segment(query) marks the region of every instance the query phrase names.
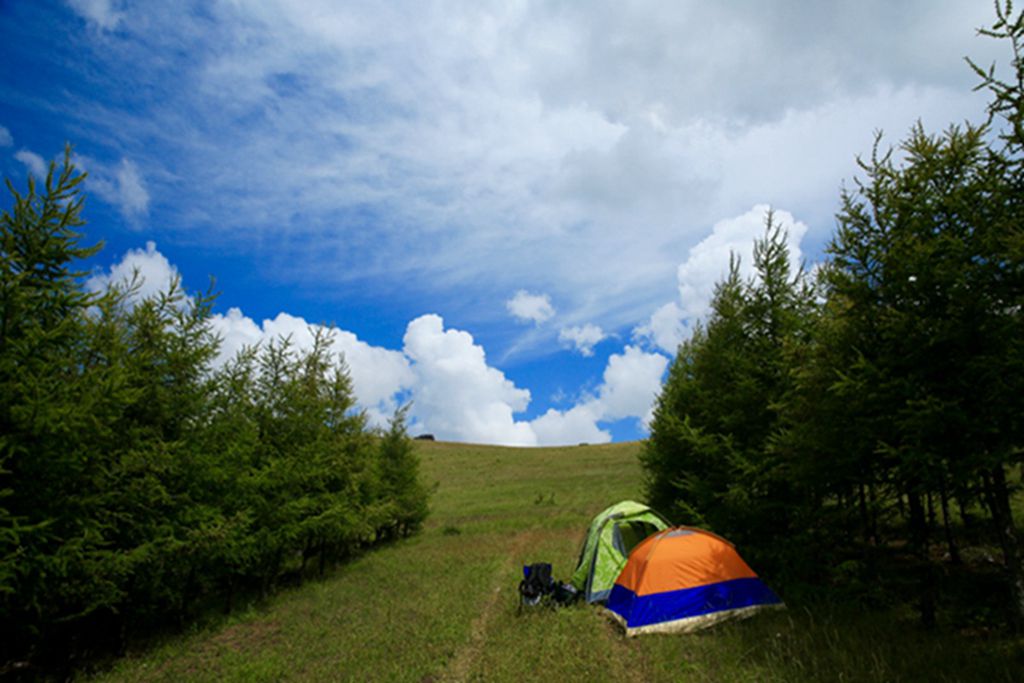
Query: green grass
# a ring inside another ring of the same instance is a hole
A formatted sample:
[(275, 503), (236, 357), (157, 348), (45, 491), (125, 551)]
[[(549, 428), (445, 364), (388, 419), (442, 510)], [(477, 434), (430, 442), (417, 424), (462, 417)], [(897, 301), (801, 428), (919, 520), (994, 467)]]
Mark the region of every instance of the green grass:
[(638, 444), (519, 449), (440, 443), (419, 443), (425, 482), (435, 487), (431, 517), (421, 535), (374, 551), (330, 573), (325, 579), (283, 592), (232, 617), (132, 653), (95, 679), (105, 681), (459, 681), (783, 681), (1018, 680), (1024, 663), (1021, 640), (918, 631), (910, 618), (827, 607), (790, 609), (688, 636), (657, 636), (627, 640), (598, 610), (584, 606), (519, 615), (515, 609), (522, 564), (549, 560), (558, 578), (570, 575), (587, 523), (595, 513), (617, 500), (640, 497), (640, 472), (636, 459)]

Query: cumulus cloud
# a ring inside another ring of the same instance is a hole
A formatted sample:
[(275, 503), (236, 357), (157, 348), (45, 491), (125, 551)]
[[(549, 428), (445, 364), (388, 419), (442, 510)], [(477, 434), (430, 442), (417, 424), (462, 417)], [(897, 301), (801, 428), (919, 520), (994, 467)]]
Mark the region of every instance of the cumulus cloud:
[[(489, 364), (484, 350), (468, 331), (446, 328), (442, 317), (427, 313), (408, 323), (400, 351), (368, 344), (349, 330), (333, 330), (332, 350), (346, 359), (358, 404), (367, 414), (372, 424), (383, 425), (399, 404), (411, 399), (411, 416), (416, 427), (449, 440), (524, 446), (610, 441), (612, 435), (600, 423), (634, 417), (646, 426), (669, 359), (628, 344), (622, 353), (610, 355), (599, 386), (565, 411), (550, 410), (532, 421), (515, 418), (530, 406), (531, 392), (518, 386), (499, 369)], [(211, 330), (222, 339), (215, 366), (223, 365), (242, 348), (288, 337), (297, 349), (310, 349), (318, 326), (286, 312), (258, 323), (237, 307), (211, 317)], [(85, 282), (88, 291), (95, 291), (139, 277), (138, 297), (148, 296), (166, 289), (179, 272), (149, 241), (144, 249), (129, 250), (121, 260), (103, 272), (97, 272)], [(583, 334), (584, 342), (599, 337), (598, 333)]]
[[(514, 420), (514, 413), (524, 411), (530, 402), (530, 391), (516, 387), (501, 371), (488, 365), (484, 351), (468, 332), (446, 328), (438, 315), (423, 315), (408, 323), (402, 351), (369, 345), (347, 330), (333, 330), (332, 351), (342, 353), (348, 366), (358, 404), (366, 410), (373, 424), (383, 425), (409, 391), (413, 400), (412, 416), (417, 425), (447, 439), (511, 445), (536, 445), (537, 439), (529, 423)], [(286, 338), (301, 351), (312, 347), (316, 325), (286, 312), (258, 323), (234, 306), (223, 314), (215, 314), (210, 321), (212, 331), (222, 339), (215, 366), (223, 365), (243, 348)], [(112, 285), (124, 285), (138, 276), (137, 300), (166, 290), (179, 272), (150, 240), (144, 249), (131, 250), (105, 272), (96, 272), (84, 283), (88, 291), (99, 292)]]
[[(402, 395), (412, 386), (414, 379), (408, 359), (401, 352), (373, 346), (361, 340), (352, 332), (335, 329), (332, 334), (332, 352), (341, 354), (347, 365), (358, 404), (366, 411), (371, 424), (382, 426), (394, 412)], [(211, 328), (221, 339), (221, 347), (214, 363), (219, 366), (235, 356), (243, 347), (261, 345), (287, 338), (296, 350), (307, 350), (313, 347), (314, 331), (321, 326), (281, 311), (274, 319), (264, 319), (260, 325), (234, 306), (225, 314), (217, 314), (211, 317)]]
[(77, 157), (76, 160), (89, 174), (88, 184), (90, 189), (107, 202), (117, 207), (121, 214), (131, 223), (137, 225), (139, 220), (147, 214), (150, 200), (148, 189), (136, 163), (124, 157), (119, 164), (113, 168), (86, 157)]
[(125, 287), (134, 280), (138, 286), (133, 295), (136, 301), (167, 291), (173, 281), (180, 276), (176, 267), (161, 253), (157, 250), (154, 241), (147, 241), (144, 249), (133, 249), (128, 251), (120, 261), (110, 267), (108, 271), (97, 271), (85, 281), (86, 290), (93, 292), (103, 291), (112, 285)]
[(553, 408), (529, 422), (514, 419), (515, 414), (526, 410), (531, 398), (528, 390), (516, 387), (501, 371), (488, 365), (484, 351), (468, 332), (444, 328), (443, 320), (437, 315), (425, 315), (411, 322), (406, 333), (404, 351), (412, 363), (412, 371), (416, 378), (411, 388), (414, 415), (424, 428), (444, 438), (463, 441), (520, 445), (561, 445), (580, 442), (601, 443), (611, 441), (611, 434), (599, 423), (635, 417), (646, 428), (669, 361), (665, 356), (630, 345), (621, 353), (610, 356), (599, 387), (593, 393), (582, 396), (575, 405), (562, 412)]
[(412, 412), (428, 431), (461, 441), (525, 446), (536, 445), (536, 436), (528, 423), (515, 421), (514, 413), (524, 411), (530, 402), (530, 391), (517, 387), (499, 370), (488, 365), (483, 348), (477, 344), (468, 332), (444, 328), (443, 318), (433, 314), (421, 316), (409, 323), (404, 339), (404, 350), (411, 362), (414, 376)]
[(629, 344), (622, 354), (616, 354), (611, 356), (603, 375), (603, 381), (598, 394), (602, 418), (614, 420), (629, 417), (638, 417), (645, 426), (650, 422), (655, 398), (661, 387), (661, 380), (667, 367), (669, 360), (659, 353), (650, 353)]
[(356, 395), (361, 403), (366, 406), (388, 406), (388, 417), (396, 405), (396, 395), (414, 386), (415, 376), (410, 367), (409, 359), (401, 352), (371, 345), (361, 340), (352, 332), (340, 329), (336, 334), (334, 344), (335, 348), (342, 352), (349, 366)]
[(593, 347), (607, 336), (600, 327), (590, 323), (580, 326), (574, 326), (562, 329), (559, 333), (559, 341), (565, 343), (571, 344), (576, 350), (584, 356), (589, 357), (593, 355)]
[(66, 0), (68, 5), (85, 20), (104, 30), (110, 30), (116, 28), (123, 18), (123, 14), (117, 11), (113, 0)]
[(536, 435), (539, 445), (566, 445), (574, 443), (608, 443), (612, 439), (610, 432), (599, 427), (597, 423), (602, 418), (598, 405), (592, 402), (587, 402), (563, 412), (552, 408), (530, 423)]
[(539, 445), (552, 445), (586, 441), (597, 443), (611, 441), (610, 433), (600, 428), (598, 422), (632, 418), (637, 418), (645, 430), (652, 417), (654, 401), (661, 388), (662, 378), (670, 360), (663, 355), (645, 351), (636, 346), (627, 345), (622, 354), (611, 355), (603, 374), (603, 381), (593, 396), (585, 397), (575, 406), (565, 411), (550, 409), (543, 415), (530, 423), (537, 435)]
[[(731, 254), (740, 259), (740, 274), (744, 279), (754, 276), (753, 249), (755, 241), (765, 236), (765, 218), (770, 207), (760, 203), (741, 215), (717, 222), (709, 235), (689, 250), (688, 258), (677, 269), (679, 301), (662, 305), (647, 321), (633, 330), (636, 336), (650, 340), (659, 348), (674, 354), (680, 342), (691, 334), (695, 323), (707, 316), (716, 284), (725, 278), (728, 272)], [(808, 230), (807, 225), (785, 210), (774, 210), (775, 223), (785, 230), (789, 249), (791, 272), (795, 274), (802, 265), (803, 257), (801, 242)]]
[[(525, 410), (530, 401), (530, 391), (516, 387), (500, 370), (488, 365), (484, 351), (468, 332), (445, 328), (441, 316), (431, 314), (417, 317), (407, 325), (402, 351), (369, 345), (350, 331), (335, 330), (332, 349), (343, 354), (349, 369), (358, 403), (365, 410), (373, 424), (383, 425), (401, 401), (412, 399), (411, 416), (416, 428), (449, 440), (524, 446), (537, 445), (537, 438), (529, 423), (515, 420), (514, 414)], [(212, 328), (222, 339), (222, 347), (216, 363), (223, 364), (242, 348), (287, 337), (297, 349), (312, 347), (314, 326), (302, 318), (283, 312), (258, 324), (235, 307), (224, 314), (217, 314), (211, 319)]]
[(555, 311), (547, 294), (535, 295), (520, 289), (513, 297), (506, 302), (506, 307), (509, 313), (521, 322), (532, 322), (536, 324), (540, 324), (555, 316)]
[(684, 312), (676, 302), (670, 302), (658, 308), (651, 316), (647, 322), (637, 327), (634, 331), (634, 337), (648, 340), (653, 343), (656, 347), (674, 354), (679, 345), (684, 341), (687, 331), (683, 324)]
[[(332, 352), (341, 354), (347, 363), (357, 402), (366, 411), (372, 424), (384, 425), (415, 380), (409, 361), (402, 352), (373, 346), (361, 340), (352, 332), (333, 329)], [(322, 326), (308, 322), (301, 317), (282, 312), (272, 319), (265, 319), (259, 324), (236, 307), (232, 307), (226, 313), (211, 315), (210, 328), (221, 340), (219, 351), (213, 362), (217, 368), (233, 358), (245, 346), (255, 346), (288, 338), (297, 350), (307, 350), (313, 347), (314, 331)], [(174, 279), (179, 277), (178, 269), (149, 240), (144, 249), (129, 250), (122, 259), (105, 271), (96, 272), (85, 281), (85, 288), (91, 292), (100, 292), (113, 285), (124, 286), (134, 280), (139, 285), (133, 296), (134, 301), (166, 291)]]
[(38, 154), (27, 149), (21, 149), (14, 154), (15, 159), (21, 162), (27, 169), (31, 173), (38, 179), (45, 179), (47, 174), (47, 165), (43, 157)]
[[(685, 317), (692, 320), (707, 313), (714, 287), (727, 274), (731, 254), (735, 254), (740, 260), (740, 275), (747, 278), (754, 274), (753, 251), (754, 242), (765, 235), (765, 219), (770, 207), (766, 205), (756, 205), (744, 214), (715, 223), (711, 234), (690, 250), (687, 260), (678, 267), (679, 292)], [(795, 220), (789, 212), (777, 209), (775, 216), (778, 225), (786, 231), (790, 255), (790, 267), (795, 274), (802, 261), (800, 242), (807, 230), (807, 225)]]
[(265, 334), (262, 326), (257, 324), (253, 319), (247, 316), (238, 307), (231, 307), (226, 314), (216, 314), (211, 317), (211, 327), (221, 340), (218, 356), (214, 359), (214, 365), (220, 367), (232, 359), (245, 347), (253, 347), (262, 343), (269, 335)]
[(8, 129), (4, 126), (0, 126), (0, 147), (9, 147), (13, 145), (13, 138)]
[[(442, 317), (428, 313), (408, 323), (401, 352), (369, 345), (343, 329), (335, 332), (334, 349), (343, 353), (350, 370), (357, 399), (374, 424), (382, 425), (398, 405), (398, 396), (412, 400), (411, 416), (417, 428), (447, 440), (521, 446), (556, 445), (580, 442), (601, 443), (611, 441), (611, 434), (598, 423), (632, 417), (639, 419), (645, 428), (668, 361), (666, 357), (628, 345), (622, 354), (612, 354), (595, 395), (584, 395), (576, 405), (565, 411), (551, 409), (533, 421), (516, 420), (516, 414), (525, 411), (531, 400), (530, 391), (518, 387), (499, 370), (489, 365), (483, 348), (465, 331), (445, 328)], [(309, 348), (312, 343), (311, 325), (301, 318), (283, 313), (258, 325), (236, 308), (212, 318), (213, 329), (224, 339), (218, 363), (222, 363), (242, 347), (288, 336), (297, 348)]]

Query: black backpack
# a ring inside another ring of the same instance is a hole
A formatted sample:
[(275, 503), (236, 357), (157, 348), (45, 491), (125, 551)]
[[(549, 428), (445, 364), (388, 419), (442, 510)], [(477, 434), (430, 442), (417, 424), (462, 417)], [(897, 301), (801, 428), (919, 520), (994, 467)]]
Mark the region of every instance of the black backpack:
[(552, 577), (552, 565), (548, 563), (536, 563), (523, 566), (524, 579), (519, 584), (520, 607), (533, 607), (542, 604), (546, 596), (550, 596), (555, 591), (555, 583)]

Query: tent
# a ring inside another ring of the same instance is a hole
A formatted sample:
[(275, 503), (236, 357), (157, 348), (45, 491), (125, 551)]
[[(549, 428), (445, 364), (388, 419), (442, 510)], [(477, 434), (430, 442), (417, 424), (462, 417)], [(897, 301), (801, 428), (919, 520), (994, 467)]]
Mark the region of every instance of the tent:
[(577, 566), (570, 580), (587, 602), (598, 602), (607, 600), (615, 580), (626, 561), (630, 551), (652, 533), (668, 528), (670, 524), (659, 514), (647, 506), (633, 501), (623, 501), (604, 510), (592, 520), (581, 550)]
[(701, 629), (727, 619), (745, 617), (768, 607), (783, 607), (782, 602), (756, 575), (728, 541), (710, 532), (688, 527), (676, 527), (654, 534), (634, 548), (613, 587), (607, 605), (608, 612), (625, 628), (626, 634), (689, 632)]

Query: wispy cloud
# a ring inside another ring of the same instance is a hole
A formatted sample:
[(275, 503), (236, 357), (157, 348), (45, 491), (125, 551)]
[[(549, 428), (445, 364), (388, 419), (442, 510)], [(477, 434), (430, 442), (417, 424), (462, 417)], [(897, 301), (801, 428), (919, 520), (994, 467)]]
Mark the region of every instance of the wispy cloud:
[(123, 20), (123, 14), (116, 10), (115, 3), (111, 0), (66, 0), (67, 4), (77, 13), (89, 22), (101, 29), (106, 30), (114, 29)]
[(27, 149), (21, 149), (14, 154), (14, 158), (23, 164), (29, 172), (33, 174), (38, 179), (45, 179), (47, 172), (47, 165), (42, 156)]
[[(96, 188), (136, 223), (158, 204), (164, 228), (202, 232), (207, 244), (282, 264), (275, 276), (296, 283), (372, 282), (358, 296), (380, 296), (395, 280), (410, 284), (426, 299), (461, 306), (467, 320), (493, 317), (493, 303), (525, 283), (551, 296), (568, 325), (590, 321), (607, 331), (633, 328), (672, 295), (678, 265), (719, 220), (765, 202), (786, 207), (807, 222), (810, 239), (820, 243), (831, 229), (839, 184), (855, 172), (854, 155), (868, 148), (876, 127), (900, 135), (920, 116), (932, 127), (978, 115), (983, 109), (961, 54), (988, 60), (990, 45), (974, 38), (974, 28), (990, 19), (985, 3), (867, 2), (818, 8), (793, 0), (777, 3), (543, 3), (338, 3), (327, 0), (213, 3), (194, 13), (184, 4), (132, 6), (78, 0), (74, 9), (107, 32), (91, 36), (92, 60), (131, 97), (107, 98), (75, 93), (76, 124), (110, 147), (96, 157), (122, 160)], [(65, 65), (89, 81), (94, 63)], [(531, 336), (531, 344), (552, 346), (553, 334)]]
[(117, 166), (110, 166), (88, 157), (78, 156), (75, 163), (88, 172), (87, 188), (109, 204), (116, 207), (129, 224), (136, 228), (141, 226), (141, 221), (148, 213), (150, 197), (146, 184), (138, 168), (137, 164), (124, 157)]

